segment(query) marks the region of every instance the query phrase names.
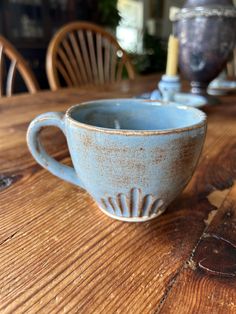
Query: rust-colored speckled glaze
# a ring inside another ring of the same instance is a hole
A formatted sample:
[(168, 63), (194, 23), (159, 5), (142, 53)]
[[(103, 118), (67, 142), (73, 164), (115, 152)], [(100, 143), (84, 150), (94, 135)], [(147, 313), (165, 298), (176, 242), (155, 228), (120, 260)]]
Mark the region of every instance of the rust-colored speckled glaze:
[[(121, 220), (138, 222), (152, 219), (160, 215), (184, 188), (190, 179), (196, 167), (203, 144), (206, 130), (206, 117), (204, 113), (196, 109), (190, 107), (170, 105), (164, 105), (160, 103), (131, 99), (102, 100), (86, 103), (75, 106), (68, 110), (65, 116), (57, 113), (46, 113), (36, 118), (30, 125), (27, 138), (30, 151), (39, 163), (54, 174), (63, 179), (80, 186), (87, 190), (99, 206), (108, 216)], [(48, 125), (53, 125), (62, 129), (66, 137), (74, 168), (62, 165), (47, 155), (38, 140), (38, 133), (41, 127)]]

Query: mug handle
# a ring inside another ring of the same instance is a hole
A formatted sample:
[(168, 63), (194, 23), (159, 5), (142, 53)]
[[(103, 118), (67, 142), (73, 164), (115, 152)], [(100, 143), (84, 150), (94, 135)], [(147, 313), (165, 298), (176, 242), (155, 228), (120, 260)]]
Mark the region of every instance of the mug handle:
[(49, 112), (40, 115), (35, 118), (30, 124), (27, 131), (27, 141), (28, 147), (31, 153), (34, 158), (39, 164), (50, 172), (54, 175), (66, 181), (84, 188), (84, 187), (81, 181), (78, 177), (75, 171), (72, 167), (65, 165), (57, 161), (53, 158), (48, 155), (41, 143), (39, 138), (40, 132), (44, 126), (54, 126), (59, 128), (64, 134), (66, 137), (65, 129), (64, 114), (60, 112)]

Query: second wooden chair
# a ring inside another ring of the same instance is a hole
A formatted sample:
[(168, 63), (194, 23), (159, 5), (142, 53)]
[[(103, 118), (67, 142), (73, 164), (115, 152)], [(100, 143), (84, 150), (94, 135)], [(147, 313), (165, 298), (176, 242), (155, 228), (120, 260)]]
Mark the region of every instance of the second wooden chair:
[(125, 69), (128, 77), (132, 80), (135, 76), (135, 72), (127, 54), (120, 46), (112, 35), (99, 26), (85, 22), (74, 22), (65, 26), (59, 30), (51, 41), (48, 48), (46, 64), (46, 68), (49, 84), (52, 90), (58, 90), (63, 84), (67, 86), (93, 85), (97, 85), (121, 80)]
[[(7, 39), (0, 35), (0, 97), (5, 96), (12, 96), (14, 89), (15, 78), (17, 71), (18, 71), (29, 92), (30, 93), (34, 93), (38, 91), (39, 87), (36, 79), (33, 73), (23, 57), (21, 55), (15, 48)], [(6, 64), (9, 63), (9, 67), (7, 69)]]

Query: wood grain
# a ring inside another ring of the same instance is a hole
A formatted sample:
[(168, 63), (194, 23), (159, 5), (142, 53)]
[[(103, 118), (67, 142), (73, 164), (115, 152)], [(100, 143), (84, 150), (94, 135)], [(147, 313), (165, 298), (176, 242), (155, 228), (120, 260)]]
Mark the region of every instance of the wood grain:
[[(196, 313), (235, 313), (235, 251), (236, 243), (235, 212), (236, 190), (235, 186), (236, 134), (236, 115), (235, 96), (224, 97), (222, 105), (203, 108), (208, 115), (208, 132), (201, 160), (192, 180), (186, 189), (164, 214), (155, 220), (140, 224), (132, 224), (115, 221), (103, 215), (85, 191), (60, 180), (36, 164), (29, 153), (25, 141), (25, 132), (30, 121), (37, 115), (46, 111), (64, 111), (71, 105), (85, 100), (118, 97), (129, 97), (155, 88), (159, 76), (147, 76), (132, 82), (126, 81), (119, 84), (105, 85), (98, 88), (85, 87), (78, 89), (66, 89), (56, 92), (41, 92), (36, 95), (24, 95), (0, 100), (0, 292), (0, 313), (7, 313)], [(68, 164), (71, 162), (65, 140), (61, 132), (54, 128), (48, 128), (43, 131), (42, 138), (48, 151), (57, 159)]]
[[(182, 269), (178, 278), (174, 283), (170, 292), (161, 309), (160, 313), (174, 313), (178, 312), (185, 313), (207, 313), (213, 310), (213, 313), (236, 313), (236, 210), (236, 184), (234, 183), (236, 178), (235, 166), (236, 154), (236, 146), (232, 139), (227, 141), (225, 137), (225, 141), (218, 144), (217, 148), (212, 148), (214, 158), (205, 159), (205, 172), (202, 179), (206, 187), (206, 178), (211, 180), (211, 186), (209, 190), (213, 191), (214, 196), (209, 198), (214, 205), (221, 204), (213, 209), (213, 216), (206, 220), (206, 227), (197, 245), (194, 249), (191, 256)], [(225, 191), (224, 198), (219, 201), (219, 195), (222, 196), (221, 190)], [(220, 150), (221, 153), (216, 156), (216, 150)]]

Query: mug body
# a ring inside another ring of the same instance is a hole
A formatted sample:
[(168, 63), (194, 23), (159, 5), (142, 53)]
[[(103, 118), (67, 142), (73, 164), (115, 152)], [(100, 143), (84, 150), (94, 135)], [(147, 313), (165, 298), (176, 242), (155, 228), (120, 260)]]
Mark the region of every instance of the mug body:
[(80, 104), (69, 109), (65, 116), (65, 132), (74, 168), (84, 187), (96, 202), (102, 211), (114, 218), (126, 221), (144, 221), (154, 218), (162, 213), (167, 207), (182, 191), (192, 176), (198, 161), (204, 141), (206, 129), (206, 119), (205, 114), (196, 109), (184, 106), (166, 105), (156, 102), (147, 102), (135, 99), (119, 100), (103, 100)]

